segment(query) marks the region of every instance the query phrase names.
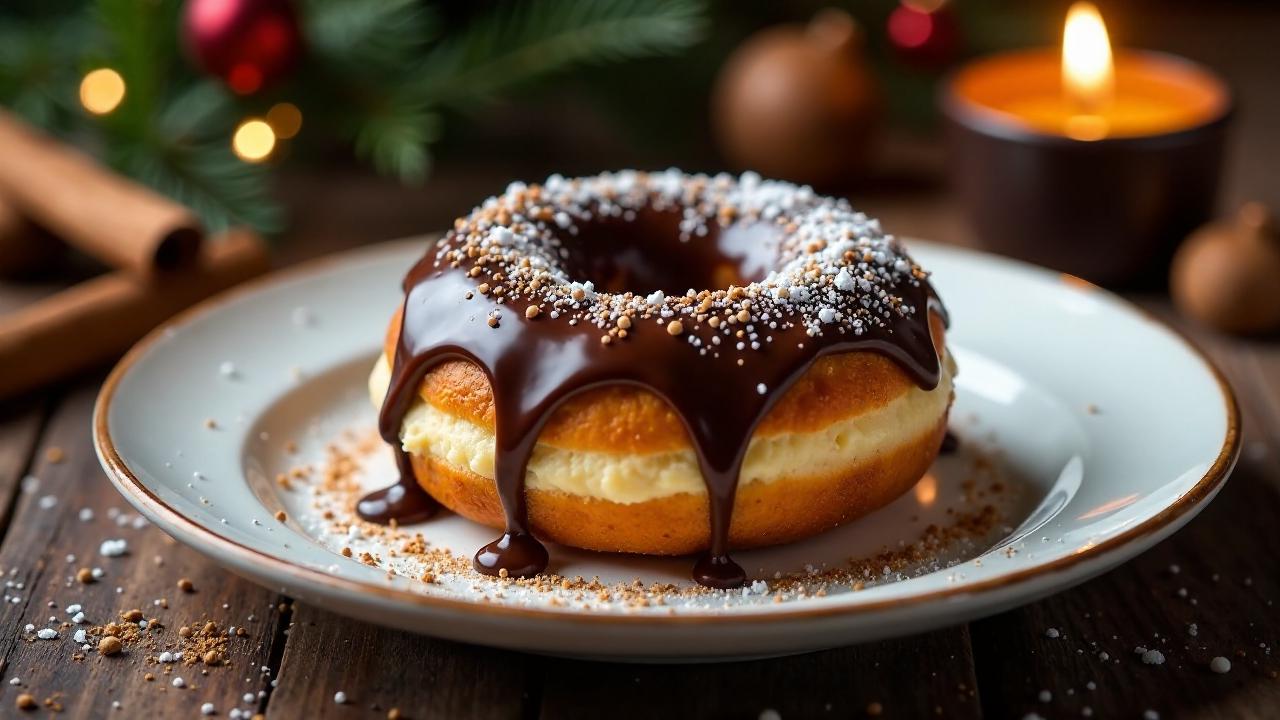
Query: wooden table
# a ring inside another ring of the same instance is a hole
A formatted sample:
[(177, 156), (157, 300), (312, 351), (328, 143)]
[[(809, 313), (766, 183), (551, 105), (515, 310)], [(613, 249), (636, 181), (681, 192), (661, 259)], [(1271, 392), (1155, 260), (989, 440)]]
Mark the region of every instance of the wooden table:
[[(1193, 337), (1218, 362), (1235, 387), (1245, 418), (1244, 451), (1234, 475), (1217, 499), (1183, 531), (1120, 569), (1049, 599), (986, 619), (929, 634), (783, 659), (714, 665), (632, 666), (546, 658), (414, 636), (332, 615), (240, 580), (148, 526), (139, 527), (100, 471), (91, 448), (89, 418), (101, 373), (0, 407), (0, 565), (7, 584), (0, 610), (0, 717), (16, 716), (15, 699), (24, 692), (72, 717), (197, 717), (206, 701), (224, 718), (234, 706), (277, 717), (386, 717), (391, 707), (412, 718), (758, 717), (771, 708), (784, 718), (864, 716), (1020, 717), (1033, 712), (1045, 717), (1275, 717), (1280, 711), (1280, 613), (1280, 378), (1280, 343), (1225, 339), (1181, 321), (1160, 296), (1135, 299)], [(349, 245), (437, 228), (511, 176), (536, 177), (564, 166), (545, 158), (514, 166), (496, 161), (442, 167), (425, 191), (407, 191), (363, 176), (290, 178), (283, 191), (299, 214), (281, 255), (283, 263)], [(1165, 46), (1222, 67), (1244, 99), (1228, 184), (1228, 202), (1259, 198), (1280, 209), (1280, 143), (1271, 136), (1280, 124), (1280, 95), (1274, 92), (1276, 12), (1240, 7), (1231, 20), (1169, 12), (1157, 25)], [(23, 627), (67, 618), (72, 603), (81, 604), (91, 624), (136, 607), (166, 624), (161, 634), (208, 621), (246, 631), (230, 641), (230, 665), (210, 668), (149, 665), (144, 656), (78, 657), (68, 626), (57, 641), (38, 640)], [(897, 143), (898, 166), (925, 180), (907, 191), (863, 192), (856, 200), (902, 234), (965, 242), (963, 224), (936, 179), (939, 156), (929, 143)], [(127, 538), (128, 556), (104, 559), (98, 545), (106, 538)], [(1167, 661), (1147, 666), (1133, 651), (1136, 645), (1159, 649)], [(75, 581), (77, 568), (99, 566), (106, 574), (91, 585)], [(1229, 674), (1213, 674), (1208, 660), (1219, 655), (1232, 659)], [(180, 578), (190, 579), (194, 593), (178, 589)]]
[[(103, 477), (91, 450), (88, 418), (100, 378), (85, 378), (45, 397), (6, 407), (0, 418), (0, 568), (7, 582), (0, 614), (0, 648), (5, 682), (0, 716), (7, 716), (21, 691), (58, 702), (69, 717), (109, 717), (115, 701), (128, 716), (196, 717), (203, 702), (212, 702), (223, 716), (232, 707), (253, 707), (273, 717), (382, 717), (394, 706), (410, 717), (754, 717), (771, 707), (784, 718), (860, 716), (878, 705), (887, 716), (1019, 717), (1033, 710), (1043, 716), (1139, 717), (1150, 708), (1164, 717), (1273, 717), (1280, 704), (1280, 656), (1271, 653), (1279, 638), (1280, 496), (1280, 345), (1225, 340), (1192, 331), (1236, 386), (1245, 417), (1245, 450), (1235, 474), (1217, 499), (1181, 533), (1108, 575), (1041, 602), (970, 624), (919, 636), (783, 659), (717, 665), (629, 666), (545, 658), (413, 636), (329, 614), (236, 578), (151, 527), (135, 528), (126, 506)], [(248, 631), (231, 642), (231, 665), (200, 672), (201, 665), (172, 668), (170, 675), (139, 657), (75, 657), (71, 625), (56, 642), (36, 639), (23, 626), (54, 616), (65, 621), (71, 603), (81, 604), (93, 624), (135, 607), (166, 624), (165, 633), (208, 620)], [(104, 559), (98, 545), (107, 538), (127, 538), (129, 555)], [(1138, 645), (1161, 649), (1164, 665), (1145, 665), (1132, 651)], [(107, 574), (85, 586), (72, 578), (78, 568), (97, 566)], [(1219, 654), (1232, 659), (1230, 674), (1210, 673), (1208, 661)], [(193, 582), (194, 594), (176, 587), (181, 577)], [(347, 706), (333, 703), (338, 691), (348, 694)], [(169, 684), (173, 676), (185, 678), (183, 690)]]

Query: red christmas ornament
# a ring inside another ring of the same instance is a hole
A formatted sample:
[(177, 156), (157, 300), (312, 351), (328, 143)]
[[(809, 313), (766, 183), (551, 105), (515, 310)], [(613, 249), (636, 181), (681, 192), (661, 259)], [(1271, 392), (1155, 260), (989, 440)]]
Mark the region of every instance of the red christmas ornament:
[(223, 79), (231, 90), (242, 95), (251, 94), (284, 76), (299, 59), (302, 44), (296, 14), (290, 0), (188, 0), (183, 13), (183, 33), (186, 46), (200, 68)]
[(887, 36), (897, 55), (907, 64), (926, 69), (940, 69), (957, 58), (961, 42), (960, 28), (955, 16), (944, 0), (902, 0), (901, 4), (890, 14), (887, 23)]

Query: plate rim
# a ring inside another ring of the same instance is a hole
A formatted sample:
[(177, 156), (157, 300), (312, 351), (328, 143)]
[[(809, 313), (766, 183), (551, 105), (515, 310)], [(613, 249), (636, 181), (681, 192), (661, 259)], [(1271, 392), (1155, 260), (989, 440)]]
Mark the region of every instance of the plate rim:
[[(1148, 535), (1159, 532), (1200, 507), (1223, 486), (1235, 464), (1241, 448), (1241, 416), (1235, 393), (1217, 364), (1186, 334), (1137, 304), (1082, 278), (980, 250), (913, 238), (903, 240), (909, 245), (926, 245), (948, 251), (959, 251), (1040, 275), (1051, 274), (1075, 288), (1102, 294), (1130, 309), (1176, 338), (1202, 363), (1216, 383), (1226, 410), (1227, 430), (1217, 457), (1195, 485), (1153, 516), (1101, 542), (1055, 560), (966, 585), (945, 587), (902, 598), (892, 598), (856, 604), (776, 610), (765, 613), (705, 613), (673, 615), (598, 613), (474, 602), (424, 594), (351, 579), (289, 562), (212, 531), (168, 504), (144, 485), (117, 450), (110, 434), (108, 415), (119, 384), (160, 339), (166, 338), (174, 329), (216, 311), (232, 301), (286, 281), (305, 277), (360, 257), (382, 255), (412, 244), (420, 244), (439, 234), (427, 234), (381, 242), (316, 258), (260, 276), (206, 299), (174, 315), (135, 343), (113, 368), (100, 389), (93, 408), (92, 433), (94, 447), (103, 470), (121, 495), (140, 509), (146, 509), (163, 529), (166, 523), (184, 535), (202, 540), (227, 555), (276, 573), (307, 586), (322, 587), (357, 595), (374, 593), (380, 600), (406, 603), (421, 609), (460, 612), (507, 619), (580, 622), (635, 627), (665, 627), (673, 625), (733, 625), (867, 615), (889, 610), (903, 610), (950, 599), (985, 595), (1097, 560)], [(225, 567), (228, 563), (216, 554), (211, 558)], [(187, 542), (203, 554), (211, 554), (197, 544)]]

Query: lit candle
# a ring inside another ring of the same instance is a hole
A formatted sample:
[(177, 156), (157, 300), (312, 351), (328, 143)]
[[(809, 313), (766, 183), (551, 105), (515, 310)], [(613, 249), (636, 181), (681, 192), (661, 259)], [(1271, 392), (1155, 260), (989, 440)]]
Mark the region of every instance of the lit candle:
[(1062, 48), (1015, 51), (980, 59), (960, 69), (947, 83), (941, 100), (948, 120), (956, 184), (983, 246), (1105, 282), (1123, 281), (1150, 264), (1187, 231), (1209, 217), (1216, 193), (1225, 127), (1232, 105), (1229, 89), (1214, 73), (1185, 59), (1154, 52), (1112, 48), (1104, 20), (1094, 4), (1079, 1), (1070, 8), (1064, 26)]
[(1112, 55), (1109, 37), (1098, 9), (1090, 3), (1078, 2), (1070, 10), (1064, 27), (1061, 74), (1065, 96), (1071, 104), (1081, 111), (1094, 113), (1110, 104), (1113, 98), (1114, 74)]

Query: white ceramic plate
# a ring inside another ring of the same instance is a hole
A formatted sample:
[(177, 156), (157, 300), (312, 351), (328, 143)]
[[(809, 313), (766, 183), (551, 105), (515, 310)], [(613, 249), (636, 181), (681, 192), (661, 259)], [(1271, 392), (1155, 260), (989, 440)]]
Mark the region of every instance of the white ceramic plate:
[[(369, 621), (458, 640), (541, 652), (629, 660), (688, 660), (784, 654), (921, 631), (1000, 611), (1076, 584), (1144, 551), (1183, 525), (1220, 490), (1238, 454), (1238, 412), (1230, 390), (1214, 367), (1179, 336), (1117, 297), (1071, 278), (992, 256), (920, 242), (910, 242), (914, 255), (930, 270), (953, 319), (948, 342), (960, 365), (952, 423), (962, 451), (942, 459), (915, 490), (874, 515), (804, 543), (735, 555), (757, 582), (754, 591), (696, 595), (678, 593), (643, 607), (612, 583), (687, 583), (688, 560), (605, 555), (552, 547), (553, 569), (566, 576), (598, 577), (610, 593), (532, 589), (461, 571), (424, 584), (416, 558), (365, 529), (348, 530), (351, 496), (321, 490), (313, 478), (283, 489), (273, 479), (304, 462), (321, 472), (328, 443), (350, 448), (371, 435), (374, 417), (364, 382), (399, 294), (399, 281), (427, 242), (421, 239), (368, 248), (301, 267), (211, 300), (150, 335), (126, 356), (104, 385), (95, 412), (95, 440), (102, 465), (123, 496), (165, 531), (249, 579), (305, 601)], [(448, 514), (416, 527), (436, 551), (464, 559), (496, 533)], [(356, 481), (369, 488), (390, 482), (392, 466), (386, 451), (369, 442), (349, 453), (359, 461)], [(383, 559), (379, 568), (358, 561), (365, 550)], [(844, 566), (863, 582), (830, 572)]]

